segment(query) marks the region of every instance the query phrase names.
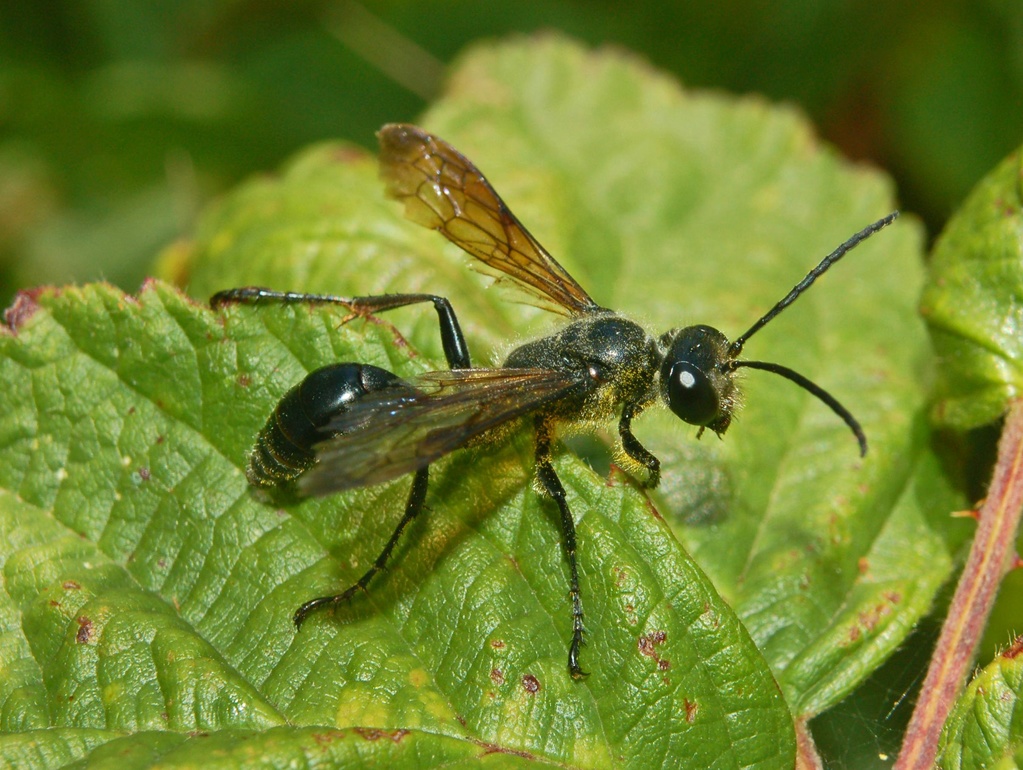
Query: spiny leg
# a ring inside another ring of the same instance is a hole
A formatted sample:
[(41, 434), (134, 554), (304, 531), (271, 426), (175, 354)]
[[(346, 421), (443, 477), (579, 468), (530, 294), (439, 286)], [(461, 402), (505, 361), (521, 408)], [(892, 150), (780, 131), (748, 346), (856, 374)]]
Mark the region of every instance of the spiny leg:
[(429, 294), (392, 294), (363, 296), (350, 298), (332, 295), (277, 291), (261, 287), (250, 286), (226, 290), (214, 294), (209, 301), (214, 310), (230, 303), (253, 304), (272, 302), (283, 304), (332, 304), (344, 307), (356, 316), (367, 316), (388, 310), (430, 301), (438, 314), (442, 344), (449, 366), (453, 369), (463, 369), (472, 368), (465, 338), (451, 304), (446, 298)]
[(560, 513), (563, 541), (570, 569), (570, 599), (572, 604), (573, 630), (568, 659), (568, 665), (571, 676), (576, 679), (584, 678), (588, 674), (582, 670), (579, 663), (580, 648), (584, 643), (583, 611), (579, 587), (579, 580), (576, 553), (576, 540), (574, 520), (567, 503), (565, 490), (551, 463), (551, 426), (549, 420), (539, 416), (536, 420), (536, 447), (535, 454), (538, 479), (543, 488), (557, 503)]
[(622, 443), (622, 448), (629, 457), (647, 468), (649, 476), (642, 486), (650, 488), (656, 488), (660, 479), (660, 460), (645, 448), (635, 437), (631, 430), (631, 421), (642, 411), (642, 407), (632, 404), (628, 404), (624, 407), (619, 426), (619, 432)]
[(306, 602), (294, 613), (294, 623), (298, 629), (310, 613), (325, 605), (336, 606), (348, 601), (360, 590), (365, 590), (374, 576), (384, 568), (389, 557), (406, 527), (423, 509), (428, 487), (428, 466), (416, 472), (408, 498), (404, 515), (385, 546), (368, 571), (353, 585), (338, 595), (321, 597)]

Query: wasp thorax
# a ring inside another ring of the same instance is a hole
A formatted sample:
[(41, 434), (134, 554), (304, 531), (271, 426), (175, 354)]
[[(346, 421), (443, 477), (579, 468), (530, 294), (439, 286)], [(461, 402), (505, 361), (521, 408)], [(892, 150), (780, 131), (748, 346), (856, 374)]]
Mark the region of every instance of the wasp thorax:
[(730, 421), (735, 398), (735, 387), (730, 370), (725, 365), (729, 360), (729, 341), (721, 332), (709, 326), (699, 325), (670, 331), (661, 337), (661, 344), (667, 349), (660, 371), (660, 387), (662, 399), (679, 418), (690, 424), (709, 428), (718, 433), (723, 433)]

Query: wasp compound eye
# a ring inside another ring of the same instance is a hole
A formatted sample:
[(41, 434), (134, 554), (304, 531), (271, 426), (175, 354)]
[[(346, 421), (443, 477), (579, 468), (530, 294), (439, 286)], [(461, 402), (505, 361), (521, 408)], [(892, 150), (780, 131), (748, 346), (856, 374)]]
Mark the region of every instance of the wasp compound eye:
[(670, 409), (682, 420), (693, 425), (706, 426), (718, 417), (720, 405), (718, 395), (709, 377), (691, 362), (675, 362), (670, 371), (668, 386), (668, 401)]

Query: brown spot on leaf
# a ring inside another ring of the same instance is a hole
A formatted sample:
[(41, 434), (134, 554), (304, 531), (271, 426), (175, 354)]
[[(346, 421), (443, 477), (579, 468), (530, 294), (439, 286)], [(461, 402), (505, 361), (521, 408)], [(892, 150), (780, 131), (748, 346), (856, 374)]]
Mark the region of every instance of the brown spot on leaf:
[(79, 627), (76, 636), (77, 643), (81, 644), (85, 644), (89, 642), (91, 638), (93, 630), (93, 624), (90, 618), (86, 616), (79, 616), (77, 620)]
[(659, 630), (640, 636), (637, 642), (638, 648), (640, 653), (648, 657), (657, 658), (655, 647), (666, 640), (666, 632)]
[(523, 689), (532, 694), (534, 694), (541, 689), (541, 685), (538, 679), (533, 674), (525, 674), (522, 678), (522, 683)]
[(885, 603), (881, 603), (867, 610), (863, 611), (858, 614), (858, 620), (860, 625), (867, 633), (871, 633), (875, 630), (882, 618), (890, 614), (892, 610), (889, 604)]
[(491, 680), (498, 686), (502, 685), (506, 682), (502, 671), (496, 667), (491, 670), (490, 676)]
[(685, 697), (683, 701), (684, 705), (685, 715), (686, 722), (692, 724), (695, 720), (698, 710), (698, 704)]
[(142, 466), (138, 470), (138, 475), (142, 481), (148, 481), (150, 478), (150, 468)]
[(704, 603), (704, 611), (702, 612), (700, 617), (701, 621), (709, 625), (710, 627), (715, 629), (720, 628), (721, 621), (719, 616), (714, 612), (709, 603)]
[(395, 743), (399, 743), (410, 731), (403, 729), (397, 729), (392, 731), (380, 730), (382, 729), (355, 727), (354, 731), (364, 739), (370, 741), (376, 741), (382, 739), (389, 739)]
[(536, 757), (528, 752), (510, 748), (468, 737), (468, 740), (483, 749), (483, 755), (496, 754), (506, 754), (523, 758), (531, 761), (535, 761)]
[(4, 320), (12, 333), (17, 334), (19, 328), (31, 318), (39, 308), (38, 299), (46, 287), (39, 287), (34, 289), (19, 291), (16, 295), (14, 301), (4, 312)]
[(857, 616), (856, 622), (847, 632), (847, 644), (858, 642), (864, 635), (868, 635), (874, 632), (883, 619), (892, 613), (892, 605), (899, 604), (902, 600), (901, 592), (893, 591), (887, 591), (882, 594), (883, 601), (870, 608), (860, 611)]
[(248, 374), (241, 374), (237, 377), (236, 381), (239, 386), (243, 388), (248, 388), (251, 383), (251, 376)]
[(638, 618), (636, 614), (636, 610), (634, 604), (628, 603), (623, 608), (626, 614), (627, 622), (631, 625), (638, 625)]
[(505, 646), (505, 642), (500, 639), (495, 639), (490, 642), (493, 649), (503, 649)]
[(66, 590), (77, 590), (81, 589), (81, 585), (75, 580), (68, 579), (63, 582), (62, 587)]
[(640, 636), (637, 641), (638, 652), (643, 655), (652, 658), (655, 662), (659, 670), (664, 671), (670, 669), (671, 665), (668, 659), (661, 658), (656, 649), (660, 645), (664, 643), (667, 637), (666, 632), (662, 630), (659, 630)]

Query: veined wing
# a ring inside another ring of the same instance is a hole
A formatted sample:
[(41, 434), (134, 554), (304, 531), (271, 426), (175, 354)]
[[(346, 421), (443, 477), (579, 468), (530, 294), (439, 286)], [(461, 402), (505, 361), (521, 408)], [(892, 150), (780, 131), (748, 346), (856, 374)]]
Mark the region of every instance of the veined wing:
[(538, 243), (513, 214), (474, 164), (443, 140), (409, 124), (387, 124), (379, 131), (381, 174), (389, 195), (404, 203), (406, 218), (438, 232), (482, 262), (490, 272), (506, 275), (539, 299), (543, 308), (566, 315), (576, 315), (601, 309), (559, 263)]
[(420, 469), (491, 430), (561, 399), (583, 384), (578, 377), (560, 371), (541, 369), (468, 369), (433, 372), (408, 381), (409, 388), (397, 388), (368, 395), (337, 416), (326, 429), (340, 434), (316, 446), (317, 463), (299, 479), (299, 489), (303, 495), (320, 496), (358, 487), (376, 485)]

